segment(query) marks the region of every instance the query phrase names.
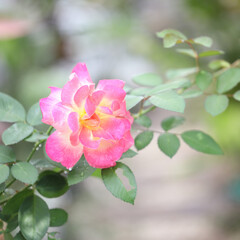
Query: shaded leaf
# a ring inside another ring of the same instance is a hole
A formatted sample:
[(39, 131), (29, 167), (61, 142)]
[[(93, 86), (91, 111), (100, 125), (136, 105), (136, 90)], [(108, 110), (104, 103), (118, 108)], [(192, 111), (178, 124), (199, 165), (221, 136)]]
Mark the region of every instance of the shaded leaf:
[(145, 86), (154, 86), (158, 85), (162, 83), (162, 79), (159, 75), (152, 73), (144, 73), (146, 74), (142, 74), (137, 76), (133, 78), (133, 81), (138, 84)]
[(126, 99), (125, 97), (126, 102), (126, 106), (127, 110), (131, 109), (132, 108), (140, 102), (140, 101), (144, 98), (140, 96), (126, 95)]
[(220, 50), (211, 50), (209, 51), (201, 52), (199, 55), (200, 58), (204, 57), (213, 56), (224, 54), (224, 52)]
[(199, 88), (203, 91), (206, 90), (211, 83), (212, 81), (212, 74), (208, 72), (202, 70), (202, 71), (199, 72), (196, 76), (196, 83)]
[(128, 150), (122, 154), (121, 159), (130, 158), (132, 158), (136, 156), (137, 154), (138, 153), (130, 149)]
[(184, 91), (181, 95), (182, 97), (186, 99), (189, 98), (193, 98), (201, 96), (203, 93), (201, 90), (189, 89), (191, 90)]
[(64, 225), (67, 221), (68, 217), (68, 213), (64, 210), (59, 208), (54, 208), (56, 209), (50, 209), (49, 214), (50, 212), (50, 227), (56, 227)]
[(196, 43), (206, 47), (211, 47), (213, 43), (213, 41), (210, 37), (204, 36), (200, 36), (202, 37), (198, 37), (193, 39), (194, 43)]
[(187, 37), (182, 33), (176, 30), (172, 29), (166, 29), (160, 32), (157, 32), (156, 34), (159, 38), (163, 38), (168, 34), (172, 34), (176, 36), (180, 39), (187, 40)]
[(210, 62), (208, 66), (209, 66), (209, 68), (213, 70), (217, 70), (223, 68), (229, 68), (231, 66), (229, 62), (225, 61), (226, 60), (216, 59), (218, 60), (214, 60)]
[(238, 101), (240, 101), (240, 90), (238, 90), (238, 91), (234, 93), (233, 98)]
[(177, 41), (181, 39), (177, 36), (173, 34), (168, 34), (166, 35), (165, 36), (163, 40), (163, 46), (166, 48), (170, 48), (176, 45)]
[(2, 145), (0, 145), (0, 163), (7, 163), (14, 162), (16, 161), (16, 157), (14, 151), (9, 147)]
[(183, 124), (185, 120), (186, 119), (180, 116), (172, 116), (170, 117), (169, 117), (163, 120), (161, 123), (162, 128), (166, 131), (167, 131), (176, 127)]
[(38, 102), (34, 104), (29, 110), (27, 114), (27, 121), (30, 125), (34, 126), (42, 124), (42, 115), (40, 107), (39, 102)]
[(229, 102), (229, 100), (227, 96), (223, 95), (210, 95), (212, 96), (208, 96), (205, 101), (205, 108), (207, 112), (214, 116), (218, 115), (226, 110), (228, 106)]
[(176, 49), (176, 51), (185, 55), (189, 56), (193, 58), (197, 57), (196, 56), (195, 52), (191, 49)]
[(142, 115), (136, 119), (135, 120), (136, 123), (147, 128), (148, 128), (152, 125), (152, 121), (151, 120), (148, 116), (144, 115)]
[(0, 184), (4, 182), (8, 179), (10, 171), (8, 166), (6, 165), (0, 164)]
[(140, 150), (144, 148), (148, 145), (149, 145), (153, 138), (153, 132), (151, 131), (145, 131), (141, 133), (136, 136), (135, 141), (135, 145), (138, 151), (139, 150)]

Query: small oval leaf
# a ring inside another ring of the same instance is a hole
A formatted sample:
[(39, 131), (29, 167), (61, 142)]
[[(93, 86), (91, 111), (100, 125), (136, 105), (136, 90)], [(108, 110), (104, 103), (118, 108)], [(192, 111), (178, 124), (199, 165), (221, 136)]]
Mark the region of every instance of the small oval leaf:
[(153, 138), (153, 132), (151, 131), (145, 131), (141, 133), (136, 136), (135, 141), (135, 145), (138, 151), (139, 150), (140, 150), (144, 148), (148, 145), (149, 145)]
[(136, 119), (135, 122), (140, 125), (145, 127), (148, 128), (152, 125), (152, 121), (151, 120), (148, 116), (144, 115), (142, 115)]
[(131, 109), (132, 108), (140, 102), (143, 98), (142, 96), (126, 95), (126, 99), (125, 97), (126, 102), (126, 106), (127, 110)]
[(58, 208), (54, 208), (56, 209), (50, 209), (50, 227), (58, 227), (63, 225), (67, 222), (68, 216), (67, 212), (65, 210)]
[(8, 179), (10, 171), (8, 166), (6, 165), (0, 164), (0, 184), (4, 182)]
[(152, 73), (144, 73), (146, 74), (142, 74), (135, 77), (133, 79), (134, 82), (140, 85), (146, 86), (150, 86), (150, 87), (158, 85), (162, 83), (162, 79), (159, 75)]
[(7, 163), (14, 162), (16, 161), (16, 157), (14, 151), (9, 147), (2, 145), (0, 145), (0, 163)]
[(27, 114), (27, 121), (30, 125), (34, 126), (42, 124), (42, 114), (39, 104), (39, 102), (38, 102), (33, 105), (32, 105)]
[(166, 131), (167, 131), (176, 127), (183, 124), (185, 120), (186, 119), (180, 116), (172, 116), (170, 117), (169, 117), (163, 120), (161, 123), (162, 128)]
[(196, 83), (199, 88), (203, 91), (208, 88), (209, 84), (210, 85), (212, 81), (212, 74), (208, 72), (204, 71), (200, 71), (196, 76)]
[(226, 110), (228, 106), (229, 102), (229, 100), (227, 96), (223, 95), (210, 95), (212, 96), (208, 96), (205, 101), (205, 107), (206, 111), (212, 115), (213, 116), (219, 115), (220, 114)]

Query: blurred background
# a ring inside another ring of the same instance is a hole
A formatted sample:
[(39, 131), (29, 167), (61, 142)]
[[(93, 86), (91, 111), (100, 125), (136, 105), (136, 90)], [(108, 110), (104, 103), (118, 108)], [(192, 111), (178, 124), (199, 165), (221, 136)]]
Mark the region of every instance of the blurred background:
[[(77, 62), (85, 62), (94, 82), (100, 79), (117, 78), (126, 81), (130, 86), (134, 86), (131, 81), (132, 77), (145, 72), (155, 72), (164, 77), (165, 71), (170, 68), (194, 67), (194, 61), (171, 50), (163, 49), (161, 40), (156, 38), (155, 33), (165, 28), (175, 28), (190, 37), (206, 35), (214, 39), (213, 49), (220, 49), (225, 52), (224, 59), (231, 63), (240, 57), (240, 0), (101, 0), (0, 0), (0, 91), (9, 94), (22, 102), (27, 109), (41, 98), (49, 94), (48, 85), (61, 87), (65, 84), (72, 69)], [(225, 151), (225, 157), (213, 157), (192, 151), (183, 143), (179, 151), (173, 159), (168, 158), (160, 152), (156, 144), (157, 134), (150, 146), (143, 150), (135, 158), (124, 161), (134, 172), (138, 185), (138, 192), (135, 205), (131, 206), (116, 199), (106, 190), (102, 182), (96, 178), (90, 178), (74, 187), (67, 195), (57, 200), (48, 201), (50, 207), (64, 207), (69, 213), (69, 221), (60, 231), (61, 239), (82, 240), (161, 240), (240, 240), (240, 163), (239, 159), (240, 145), (240, 119), (239, 103), (232, 101), (228, 110), (214, 119), (203, 110), (204, 98), (187, 102), (186, 116), (187, 120), (186, 124), (177, 128), (176, 132), (192, 129), (200, 129), (207, 132), (217, 140)], [(150, 115), (153, 121), (153, 128), (158, 129), (162, 119), (170, 115), (177, 115), (167, 111), (159, 110)], [(24, 143), (17, 149), (19, 159), (27, 157), (27, 149), (31, 149), (31, 143)], [(1, 123), (0, 134), (10, 125)], [(201, 61), (201, 66), (207, 70), (207, 62)]]

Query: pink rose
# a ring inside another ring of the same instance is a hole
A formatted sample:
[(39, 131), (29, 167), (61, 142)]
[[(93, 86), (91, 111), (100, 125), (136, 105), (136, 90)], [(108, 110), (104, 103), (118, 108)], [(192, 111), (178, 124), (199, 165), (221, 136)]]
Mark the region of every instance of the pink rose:
[(116, 161), (119, 160), (123, 152), (127, 151), (133, 144), (133, 139), (130, 132), (131, 126), (133, 119), (130, 114), (126, 109), (126, 103), (124, 99), (126, 94), (123, 88), (125, 83), (120, 80), (100, 80), (96, 89), (89, 75), (86, 65), (83, 63), (78, 63), (74, 68), (70, 76), (70, 80), (66, 83), (62, 89), (50, 86), (51, 92), (49, 96), (40, 100), (40, 106), (43, 117), (42, 121), (47, 124), (51, 125), (57, 130), (48, 137), (46, 144), (46, 151), (49, 157), (54, 161), (59, 162), (67, 168), (72, 168), (84, 153), (87, 162), (93, 167), (98, 168), (107, 168), (116, 165)]

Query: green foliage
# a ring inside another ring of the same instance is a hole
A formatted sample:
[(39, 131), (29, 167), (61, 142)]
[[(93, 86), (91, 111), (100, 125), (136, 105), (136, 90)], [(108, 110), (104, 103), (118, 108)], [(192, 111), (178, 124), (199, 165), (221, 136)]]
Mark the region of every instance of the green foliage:
[(121, 159), (130, 158), (132, 158), (136, 156), (137, 154), (138, 153), (130, 149), (128, 150), (122, 154)]
[(50, 209), (49, 214), (50, 212), (50, 227), (58, 227), (63, 225), (67, 222), (68, 216), (67, 212), (65, 210), (58, 208), (54, 208), (56, 209)]
[(34, 184), (38, 178), (38, 172), (36, 168), (31, 164), (27, 162), (20, 162), (15, 164), (14, 164), (11, 169), (11, 173), (13, 177), (22, 182), (29, 184)]
[(195, 52), (191, 49), (177, 49), (176, 51), (185, 55), (189, 56), (193, 58), (197, 57), (196, 56)]
[(140, 75), (133, 78), (133, 81), (138, 84), (140, 85), (147, 86), (151, 86), (149, 87), (156, 86), (162, 83), (162, 79), (159, 75), (152, 73), (146, 73), (141, 75)]
[(19, 210), (19, 215), (18, 220), (21, 232), (26, 239), (29, 240), (40, 240), (43, 238), (47, 231), (50, 224), (50, 215), (48, 207), (44, 200), (43, 200), (39, 197), (35, 195), (34, 195), (25, 199), (22, 204)]
[(196, 83), (200, 90), (201, 89), (202, 91), (206, 90), (211, 83), (212, 81), (212, 77), (211, 73), (204, 71), (200, 71), (196, 76)]
[(183, 124), (185, 120), (186, 119), (180, 116), (172, 116), (170, 117), (169, 117), (163, 120), (161, 123), (162, 128), (166, 131), (170, 130), (178, 126)]
[(190, 90), (184, 91), (181, 95), (184, 99), (193, 98), (195, 98), (201, 96), (203, 93), (201, 90), (191, 89)]
[(21, 141), (30, 135), (33, 131), (33, 127), (27, 124), (20, 122), (14, 124), (3, 132), (2, 136), (2, 140), (5, 145), (10, 145), (15, 144)]
[(25, 111), (23, 107), (18, 101), (4, 93), (0, 93), (0, 121), (5, 122), (11, 122), (24, 121), (25, 119)]
[(166, 92), (160, 93), (157, 95), (152, 96), (149, 100), (151, 103), (157, 107), (165, 109), (170, 111), (181, 112), (181, 113), (184, 112), (185, 107), (185, 103), (184, 98), (173, 91), (170, 91)]
[(222, 73), (219, 77), (217, 81), (217, 89), (218, 93), (224, 93), (230, 90), (236, 86), (240, 81), (240, 68), (231, 68)]
[(84, 157), (78, 161), (77, 167), (73, 169), (73, 170), (68, 173), (67, 181), (69, 186), (72, 185), (76, 184), (83, 181), (84, 180), (93, 174), (93, 172), (97, 169), (90, 166), (89, 165)]
[(217, 70), (223, 68), (229, 68), (231, 66), (229, 62), (225, 61), (226, 60), (216, 59), (218, 60), (214, 60), (209, 63), (209, 68), (213, 70)]
[(180, 142), (177, 136), (173, 134), (169, 133), (165, 133), (161, 135), (160, 135), (158, 139), (158, 145), (161, 151), (171, 158), (176, 154), (180, 146)]
[(205, 107), (206, 111), (212, 115), (213, 116), (219, 115), (220, 114), (226, 110), (228, 106), (229, 102), (229, 100), (227, 96), (223, 95), (210, 95), (212, 96), (208, 96), (205, 101)]
[(148, 145), (149, 145), (153, 138), (153, 132), (151, 131), (145, 131), (141, 133), (136, 136), (135, 141), (135, 147), (138, 149), (136, 150), (140, 150), (144, 148)]
[(16, 161), (16, 157), (14, 151), (9, 147), (2, 145), (0, 145), (0, 163), (9, 163), (14, 162)]
[(152, 121), (151, 120), (148, 116), (144, 115), (142, 115), (136, 119), (135, 122), (140, 125), (145, 127), (148, 128), (152, 125)]
[(240, 101), (240, 90), (238, 90), (238, 91), (234, 93), (233, 98), (238, 101)]
[(205, 47), (211, 47), (213, 43), (213, 41), (210, 37), (204, 36), (200, 37), (198, 37), (193, 40), (194, 43), (201, 45)]
[(200, 152), (209, 154), (222, 155), (223, 153), (219, 145), (208, 135), (200, 131), (194, 130), (190, 130), (192, 131), (187, 131), (181, 134), (181, 136), (184, 142), (190, 146), (192, 148)]
[(27, 121), (30, 125), (34, 126), (37, 125), (42, 124), (42, 114), (40, 108), (39, 103), (35, 103), (29, 110), (27, 114)]
[(224, 54), (224, 52), (219, 50), (208, 50), (210, 51), (205, 51), (200, 53), (199, 56), (201, 58), (206, 57), (219, 55)]
[(55, 198), (60, 196), (67, 192), (68, 188), (69, 189), (66, 178), (56, 172), (47, 170), (47, 171), (42, 172), (39, 176), (39, 179), (36, 184), (36, 187), (39, 193), (43, 196), (49, 198)]
[(140, 102), (143, 98), (144, 97), (131, 95), (126, 95), (126, 99), (125, 97), (126, 102), (126, 106), (127, 110), (128, 110), (132, 108)]
[[(135, 178), (132, 172), (129, 167), (122, 163), (118, 162), (115, 167), (104, 169), (102, 169), (102, 173), (101, 171), (103, 181), (107, 189), (111, 192), (113, 196), (122, 200), (129, 203), (134, 204), (135, 198), (136, 198), (137, 186)], [(128, 180), (128, 185), (130, 185), (130, 190), (127, 189), (121, 179), (116, 172), (119, 169), (123, 170), (122, 171), (123, 176), (125, 176)]]
[(0, 164), (0, 184), (4, 182), (8, 179), (10, 171), (8, 166), (3, 164)]

